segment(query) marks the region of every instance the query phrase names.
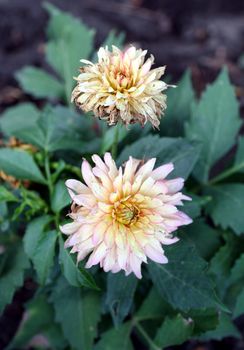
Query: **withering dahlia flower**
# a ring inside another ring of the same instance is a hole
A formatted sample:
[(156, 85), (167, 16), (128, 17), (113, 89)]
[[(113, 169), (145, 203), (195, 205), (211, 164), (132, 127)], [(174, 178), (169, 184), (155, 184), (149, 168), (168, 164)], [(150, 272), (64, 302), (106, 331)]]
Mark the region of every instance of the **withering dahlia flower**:
[(177, 209), (175, 205), (182, 205), (182, 200), (191, 200), (180, 192), (185, 181), (181, 178), (166, 181), (166, 176), (174, 169), (171, 163), (159, 167), (153, 170), (156, 159), (151, 159), (144, 164), (139, 160), (130, 157), (123, 167), (117, 168), (115, 163), (110, 154), (106, 153), (103, 160), (97, 155), (92, 156), (95, 165), (93, 169), (85, 159), (82, 164), (82, 174), (85, 184), (72, 179), (65, 182), (73, 202), (69, 216), (74, 221), (61, 227), (61, 231), (69, 236), (64, 247), (73, 247), (70, 253), (78, 253), (78, 262), (90, 254), (86, 266), (88, 268), (98, 263), (106, 271), (118, 272), (123, 269), (127, 275), (132, 272), (141, 279), (141, 262), (147, 262), (147, 258), (159, 263), (168, 263), (161, 244), (169, 245), (177, 242), (178, 238), (172, 236), (172, 232), (182, 225), (186, 225), (193, 222), (188, 216)]
[(158, 128), (161, 116), (166, 108), (166, 96), (162, 93), (169, 85), (159, 79), (164, 73), (166, 67), (162, 67), (150, 70), (155, 58), (152, 56), (145, 61), (145, 57), (147, 52), (132, 46), (123, 52), (113, 45), (111, 53), (107, 47), (101, 47), (98, 52), (98, 63), (93, 64), (92, 62), (85, 60), (81, 60), (85, 65), (80, 70), (80, 75), (76, 78), (77, 84), (72, 94), (72, 99), (84, 112), (93, 111), (96, 117), (106, 120), (109, 125), (113, 125), (120, 121), (126, 125), (138, 122), (143, 125), (148, 121), (151, 122), (154, 127)]

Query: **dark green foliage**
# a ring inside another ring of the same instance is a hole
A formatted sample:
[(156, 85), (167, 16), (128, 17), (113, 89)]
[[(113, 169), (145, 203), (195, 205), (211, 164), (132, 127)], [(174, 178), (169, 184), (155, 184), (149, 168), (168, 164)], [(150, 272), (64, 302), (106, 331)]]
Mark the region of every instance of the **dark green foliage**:
[[(27, 279), (33, 281), (36, 289), (32, 299), (26, 304), (22, 322), (7, 349), (38, 348), (32, 341), (38, 335), (45, 339), (43, 347), (47, 349), (86, 350), (133, 350), (131, 334), (136, 336), (146, 349), (155, 350), (182, 343), (189, 339), (221, 339), (227, 336), (241, 338), (240, 333), (232, 320), (244, 314), (244, 180), (244, 137), (237, 137), (241, 125), (238, 103), (226, 69), (222, 70), (215, 82), (209, 85), (198, 101), (192, 86), (190, 70), (184, 74), (177, 87), (168, 90), (168, 106), (158, 134), (147, 124), (144, 129), (137, 125), (128, 130), (120, 125), (118, 130), (79, 112), (70, 106), (70, 96), (74, 83), (73, 76), (77, 76), (81, 58), (96, 61), (94, 49), (94, 32), (79, 20), (49, 4), (44, 4), (50, 17), (48, 25), (45, 58), (50, 67), (50, 73), (35, 67), (24, 67), (15, 75), (23, 90), (36, 98), (46, 99), (40, 110), (32, 103), (22, 103), (6, 110), (0, 118), (0, 130), (3, 135), (4, 146), (0, 148), (0, 168), (2, 177), (7, 176), (7, 181), (0, 183), (0, 313), (12, 300), (15, 292), (22, 287)], [(85, 157), (90, 161), (92, 154), (103, 154), (111, 149), (116, 136), (119, 143), (117, 162), (119, 166), (131, 156), (144, 160), (156, 157), (158, 166), (173, 161), (174, 170), (169, 177), (182, 177), (187, 181), (183, 191), (192, 198), (192, 202), (187, 202), (181, 209), (193, 219), (192, 224), (176, 232), (180, 239), (178, 243), (163, 247), (169, 264), (157, 264), (148, 260), (148, 264), (143, 264), (143, 277), (140, 281), (132, 274), (126, 277), (123, 272), (106, 274), (98, 267), (86, 270), (83, 262), (76, 263), (76, 256), (63, 247), (66, 237), (61, 234), (59, 226), (65, 222), (71, 201), (65, 186), (65, 180), (71, 178), (82, 179), (80, 171), (81, 159)], [(117, 36), (112, 31), (105, 41), (105, 45), (123, 46), (123, 34)], [(231, 150), (229, 168), (222, 158)], [(222, 159), (225, 170), (218, 172), (218, 162)], [(12, 147), (10, 142), (14, 137), (22, 143)], [(19, 187), (12, 187), (13, 181), (20, 183)], [(212, 177), (213, 169), (216, 176)]]

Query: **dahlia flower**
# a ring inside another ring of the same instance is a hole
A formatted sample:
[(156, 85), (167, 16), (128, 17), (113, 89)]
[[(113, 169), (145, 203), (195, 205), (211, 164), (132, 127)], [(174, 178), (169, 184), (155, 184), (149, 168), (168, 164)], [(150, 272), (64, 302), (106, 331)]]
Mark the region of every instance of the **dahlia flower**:
[(173, 170), (173, 163), (163, 165), (153, 170), (156, 159), (150, 159), (144, 164), (139, 160), (130, 157), (123, 167), (117, 168), (115, 163), (110, 154), (106, 153), (103, 160), (97, 155), (91, 156), (96, 166), (92, 168), (87, 161), (83, 160), (81, 171), (85, 184), (73, 179), (67, 180), (66, 185), (73, 202), (69, 216), (73, 221), (61, 227), (61, 231), (69, 236), (65, 243), (65, 248), (72, 247), (71, 253), (78, 253), (77, 259), (80, 261), (90, 254), (86, 265), (87, 269), (94, 265), (99, 264), (106, 271), (118, 272), (123, 269), (127, 275), (132, 272), (141, 279), (141, 262), (147, 262), (147, 258), (162, 264), (168, 262), (161, 245), (168, 245), (177, 242), (178, 238), (171, 235), (180, 225), (186, 225), (193, 222), (188, 216), (175, 207), (182, 204), (182, 200), (190, 200), (190, 198), (179, 192), (183, 186), (184, 180), (180, 178), (166, 180), (167, 175)]
[(84, 112), (93, 111), (96, 117), (106, 120), (109, 125), (114, 125), (119, 121), (126, 125), (138, 122), (143, 126), (147, 121), (151, 122), (154, 127), (158, 128), (160, 123), (160, 119), (166, 107), (166, 95), (162, 93), (169, 85), (159, 79), (164, 74), (165, 66), (150, 70), (155, 58), (151, 55), (145, 62), (146, 51), (131, 46), (123, 52), (113, 45), (111, 53), (107, 47), (101, 47), (98, 52), (98, 63), (93, 63), (86, 60), (81, 60), (85, 65), (80, 70), (80, 75), (76, 78), (77, 84), (72, 93), (72, 99)]

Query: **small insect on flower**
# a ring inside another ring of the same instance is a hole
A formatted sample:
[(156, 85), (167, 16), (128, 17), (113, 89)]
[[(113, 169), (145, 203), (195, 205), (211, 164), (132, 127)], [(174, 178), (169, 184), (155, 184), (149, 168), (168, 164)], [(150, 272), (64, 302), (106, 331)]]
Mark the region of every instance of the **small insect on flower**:
[(80, 75), (76, 78), (77, 84), (72, 93), (72, 99), (84, 112), (93, 111), (96, 117), (107, 121), (109, 125), (114, 125), (118, 122), (128, 125), (138, 122), (143, 126), (148, 120), (157, 129), (160, 123), (160, 119), (166, 107), (166, 95), (162, 92), (170, 86), (158, 79), (164, 74), (165, 66), (150, 70), (155, 58), (151, 55), (145, 62), (146, 51), (131, 46), (123, 52), (113, 45), (111, 53), (107, 47), (101, 47), (98, 52), (98, 63), (93, 63), (86, 60), (80, 60), (85, 64), (80, 70)]
[(71, 253), (78, 253), (77, 259), (80, 261), (90, 254), (86, 265), (87, 269), (94, 265), (99, 264), (106, 271), (118, 272), (123, 269), (127, 275), (132, 272), (141, 279), (141, 262), (147, 262), (147, 258), (162, 264), (168, 261), (161, 246), (172, 244), (178, 241), (178, 237), (173, 237), (172, 232), (182, 225), (190, 224), (192, 220), (185, 214), (177, 209), (177, 205), (182, 205), (182, 200), (192, 200), (180, 192), (185, 181), (181, 178), (166, 180), (167, 175), (173, 170), (173, 163), (163, 165), (153, 170), (156, 160), (155, 158), (149, 160), (144, 164), (139, 160), (130, 157), (123, 167), (117, 168), (115, 163), (110, 154), (106, 153), (103, 160), (97, 155), (91, 156), (96, 166), (92, 168), (85, 159), (82, 164), (82, 174), (85, 184), (75, 180), (67, 180), (66, 185), (73, 202), (69, 216), (74, 221), (61, 227), (61, 231), (69, 236), (64, 247), (72, 247)]

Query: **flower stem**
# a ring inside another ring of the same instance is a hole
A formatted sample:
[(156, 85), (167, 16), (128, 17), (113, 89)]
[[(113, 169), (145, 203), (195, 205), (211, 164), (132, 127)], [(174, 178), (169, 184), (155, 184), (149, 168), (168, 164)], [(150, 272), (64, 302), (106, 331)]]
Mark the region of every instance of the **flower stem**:
[(44, 162), (45, 167), (45, 171), (47, 182), (48, 188), (49, 190), (50, 202), (52, 197), (53, 191), (53, 184), (50, 170), (50, 166), (49, 157), (47, 153), (46, 151), (44, 156), (45, 158), (45, 164)]
[(155, 350), (160, 350), (162, 349), (158, 347), (149, 336), (142, 326), (141, 327), (140, 323), (135, 320), (134, 319), (134, 323), (133, 321), (135, 327), (138, 331), (148, 344), (150, 348), (150, 349)]
[(113, 159), (116, 159), (117, 155), (118, 146), (119, 136), (119, 129), (120, 125), (118, 124), (114, 127), (115, 129), (114, 134), (114, 138), (111, 151)]
[(209, 182), (210, 186), (211, 185), (215, 184), (225, 179), (244, 168), (244, 162), (241, 163), (237, 165), (232, 167), (233, 168), (228, 169), (215, 177), (211, 180)]

